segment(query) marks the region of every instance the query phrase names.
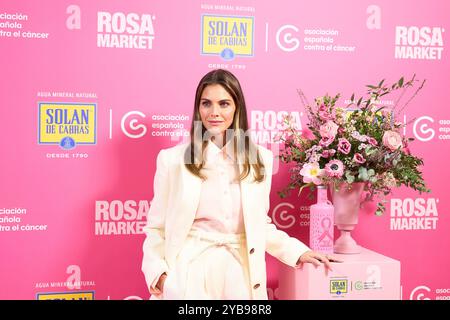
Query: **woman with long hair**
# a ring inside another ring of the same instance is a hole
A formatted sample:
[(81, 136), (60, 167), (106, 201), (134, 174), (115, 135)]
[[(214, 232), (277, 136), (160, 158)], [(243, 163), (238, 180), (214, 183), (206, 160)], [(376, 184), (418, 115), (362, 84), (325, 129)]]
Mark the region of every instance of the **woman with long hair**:
[(281, 261), (295, 268), (302, 263), (325, 264), (325, 268), (331, 268), (330, 262), (337, 259), (313, 251), (297, 239), (277, 229), (268, 216), (273, 162), (273, 152), (252, 142), (249, 133), (245, 100), (239, 81), (232, 73), (226, 70), (218, 69), (207, 73), (199, 82), (196, 92), (190, 137), (190, 142), (160, 151), (157, 157), (157, 167), (154, 180), (154, 195), (147, 217), (147, 224), (144, 230), (146, 237), (143, 246), (142, 270), (153, 299), (267, 299), (265, 251)]

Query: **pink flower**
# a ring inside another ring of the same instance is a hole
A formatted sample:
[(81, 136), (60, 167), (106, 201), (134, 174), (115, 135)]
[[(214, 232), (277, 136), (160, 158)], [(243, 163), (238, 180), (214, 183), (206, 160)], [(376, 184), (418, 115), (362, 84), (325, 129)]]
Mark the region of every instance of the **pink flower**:
[(338, 143), (338, 151), (344, 154), (348, 154), (349, 153), (351, 149), (351, 145), (347, 139), (343, 138), (339, 138)]
[(404, 139), (403, 144), (403, 148), (402, 150), (405, 154), (410, 155), (411, 155), (410, 149), (409, 148), (407, 139)]
[(382, 139), (383, 145), (392, 151), (393, 151), (401, 147), (402, 147), (402, 139), (399, 133), (398, 133), (394, 131), (386, 131), (383, 136)]
[(286, 144), (294, 144), (294, 137), (293, 135), (288, 133), (289, 134), (285, 135), (285, 140)]
[(321, 157), (326, 158), (332, 157), (336, 152), (334, 149), (326, 149), (328, 150), (323, 150), (321, 156)]
[(319, 143), (321, 147), (327, 147), (334, 141), (334, 137), (331, 137), (323, 136)]
[(339, 126), (332, 121), (327, 121), (326, 123), (321, 126), (320, 127), (320, 135), (323, 137), (330, 137), (335, 138)]
[(331, 120), (333, 119), (333, 115), (330, 113), (329, 113), (327, 109), (328, 109), (323, 103), (318, 109), (319, 118), (324, 121)]
[(303, 177), (303, 181), (306, 183), (312, 182), (317, 185), (320, 185), (322, 182), (321, 177), (323, 173), (323, 169), (320, 169), (319, 165), (316, 163), (305, 163), (300, 171), (300, 173)]
[(341, 178), (344, 172), (344, 164), (339, 160), (332, 160), (325, 165), (325, 170), (326, 174), (330, 177), (334, 177)]
[(353, 162), (354, 161), (357, 163), (361, 164), (366, 162), (366, 159), (359, 153), (355, 153), (353, 158)]
[(367, 141), (367, 137), (366, 135), (362, 135), (357, 131), (356, 130), (352, 132), (351, 135), (353, 138), (361, 142), (363, 142)]
[(306, 139), (309, 140), (314, 140), (316, 138), (313, 132), (308, 128), (303, 128), (302, 131), (301, 136)]
[(291, 147), (287, 147), (284, 151), (285, 155), (289, 157), (293, 156), (292, 155), (292, 151)]
[(281, 141), (284, 137), (285, 139), (285, 132), (283, 131), (278, 131), (275, 135), (273, 139), (275, 141)]
[(375, 146), (379, 145), (378, 144), (377, 140), (372, 137), (367, 137), (367, 141), (368, 141), (370, 145)]

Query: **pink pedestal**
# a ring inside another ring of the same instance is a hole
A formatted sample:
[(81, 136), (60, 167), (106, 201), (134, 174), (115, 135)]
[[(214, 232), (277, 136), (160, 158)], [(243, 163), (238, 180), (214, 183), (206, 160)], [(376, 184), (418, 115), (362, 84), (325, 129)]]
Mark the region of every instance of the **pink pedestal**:
[(316, 268), (310, 263), (304, 264), (301, 269), (296, 269), (280, 263), (279, 276), (279, 280), (278, 299), (285, 300), (333, 300), (337, 299), (352, 300), (397, 300), (401, 299), (400, 287), (400, 262), (367, 249), (361, 247), (362, 251), (360, 254), (347, 255), (341, 254), (332, 254), (345, 262), (341, 263), (332, 263), (333, 270), (326, 275), (324, 265)]

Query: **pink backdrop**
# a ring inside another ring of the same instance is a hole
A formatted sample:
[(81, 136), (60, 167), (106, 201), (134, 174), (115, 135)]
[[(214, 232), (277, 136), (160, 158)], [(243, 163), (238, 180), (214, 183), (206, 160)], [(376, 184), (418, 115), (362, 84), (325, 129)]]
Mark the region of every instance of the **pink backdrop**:
[[(283, 112), (292, 112), (304, 127), (306, 120), (296, 89), (301, 88), (311, 101), (317, 95), (342, 93), (341, 105), (354, 92), (363, 93), (366, 85), (385, 79), (390, 82), (417, 74), (418, 79), (427, 79), (425, 87), (401, 115), (409, 123), (405, 134), (416, 138), (411, 150), (426, 161), (423, 171), (431, 193), (422, 195), (407, 189), (395, 189), (384, 216), (376, 217), (370, 209), (362, 212), (354, 237), (365, 247), (401, 261), (402, 299), (450, 299), (450, 258), (446, 251), (450, 243), (448, 212), (450, 204), (445, 184), (450, 178), (447, 162), (450, 139), (450, 114), (445, 102), (450, 100), (450, 65), (447, 51), (450, 4), (446, 1), (316, 1), (106, 1), (1, 1), (0, 8), (1, 93), (0, 98), (0, 299), (72, 298), (119, 299), (149, 299), (141, 269), (143, 235), (141, 229), (153, 193), (152, 184), (158, 150), (180, 143), (190, 124), (195, 89), (200, 78), (208, 71), (220, 67), (229, 69), (240, 79), (247, 101), (251, 126), (255, 131), (256, 142), (278, 151), (278, 144), (268, 145), (271, 135), (276, 134)], [(282, 199), (275, 193), (287, 184), (287, 167), (280, 163), (273, 178), (270, 213), (278, 227), (307, 243), (310, 199), (293, 197)], [(242, 26), (233, 59), (227, 61), (213, 45), (203, 45), (202, 39), (221, 42), (220, 29), (233, 21)], [(268, 256), (269, 298), (276, 299), (278, 262)], [(70, 130), (81, 130), (72, 149), (65, 149), (57, 144)], [(401, 231), (391, 225), (391, 220), (402, 216), (411, 228)], [(86, 121), (81, 125), (72, 124), (74, 110), (85, 110)], [(402, 50), (421, 51), (411, 55), (396, 56), (396, 46), (406, 46)], [(392, 96), (382, 101), (387, 107), (395, 102)], [(51, 125), (55, 115), (69, 114)], [(44, 133), (52, 128), (66, 133)], [(427, 34), (433, 30), (433, 41), (427, 41)]]

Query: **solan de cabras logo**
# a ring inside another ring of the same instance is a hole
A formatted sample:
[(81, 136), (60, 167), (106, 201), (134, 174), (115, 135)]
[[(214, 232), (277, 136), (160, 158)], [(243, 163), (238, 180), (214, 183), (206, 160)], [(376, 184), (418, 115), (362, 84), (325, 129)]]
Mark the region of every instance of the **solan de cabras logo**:
[(254, 56), (254, 17), (234, 16), (221, 16), (204, 14), (202, 17), (202, 29), (201, 54), (206, 55), (218, 55), (225, 60), (232, 60), (237, 56)]
[(38, 144), (57, 144), (63, 149), (67, 150), (72, 149), (79, 144), (96, 144), (96, 104), (68, 103), (39, 102), (38, 139)]

